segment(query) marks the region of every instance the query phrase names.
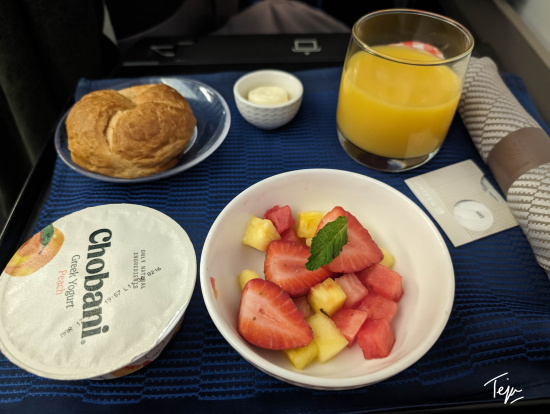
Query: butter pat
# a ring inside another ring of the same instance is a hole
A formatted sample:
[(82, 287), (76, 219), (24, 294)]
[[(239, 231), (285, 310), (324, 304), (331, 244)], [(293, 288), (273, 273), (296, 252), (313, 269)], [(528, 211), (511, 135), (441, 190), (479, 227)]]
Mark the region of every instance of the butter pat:
[(287, 102), (289, 100), (287, 92), (283, 88), (276, 86), (263, 86), (252, 89), (248, 95), (248, 100), (253, 103), (261, 105), (275, 105)]
[(84, 209), (61, 218), (35, 235), (18, 250), (0, 277), (0, 350), (11, 362), (36, 375), (58, 380), (109, 379), (129, 374), (145, 366), (155, 359), (179, 328), (193, 291), (196, 277), (196, 258), (192, 243), (184, 230), (171, 218), (151, 208), (127, 204), (111, 204)]

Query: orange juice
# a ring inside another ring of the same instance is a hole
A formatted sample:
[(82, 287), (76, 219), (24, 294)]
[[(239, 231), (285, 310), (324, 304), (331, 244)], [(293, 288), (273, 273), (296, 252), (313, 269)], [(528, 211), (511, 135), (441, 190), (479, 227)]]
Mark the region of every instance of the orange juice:
[[(370, 153), (388, 158), (405, 159), (427, 155), (439, 148), (447, 133), (458, 103), (461, 91), (461, 79), (445, 65), (425, 65), (431, 62), (437, 63), (438, 58), (426, 52), (409, 47), (388, 45), (372, 48), (380, 53), (401, 60), (397, 62), (378, 57), (363, 51), (359, 51), (350, 57), (346, 63), (342, 76), (337, 113), (337, 124), (340, 131), (347, 139), (358, 147)], [(418, 64), (420, 60), (424, 65)]]

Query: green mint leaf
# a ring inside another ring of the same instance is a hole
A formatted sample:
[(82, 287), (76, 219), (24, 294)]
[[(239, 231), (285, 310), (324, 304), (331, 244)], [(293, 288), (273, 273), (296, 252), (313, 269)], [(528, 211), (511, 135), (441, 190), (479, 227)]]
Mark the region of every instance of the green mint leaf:
[(330, 263), (340, 254), (344, 245), (348, 242), (347, 227), (347, 218), (344, 216), (340, 216), (336, 220), (329, 222), (322, 228), (318, 231), (315, 237), (313, 237), (310, 250), (310, 255), (305, 266), (308, 270), (312, 271)]
[(43, 229), (42, 230), (41, 240), (42, 246), (40, 252), (46, 247), (51, 240), (54, 234), (54, 230), (53, 225), (50, 224)]

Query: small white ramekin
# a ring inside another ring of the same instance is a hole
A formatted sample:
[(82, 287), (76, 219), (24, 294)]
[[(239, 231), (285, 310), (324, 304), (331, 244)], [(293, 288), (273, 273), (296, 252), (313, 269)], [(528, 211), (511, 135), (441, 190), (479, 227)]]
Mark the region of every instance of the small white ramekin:
[[(303, 93), (303, 86), (300, 80), (295, 76), (287, 72), (279, 70), (257, 70), (244, 75), (238, 79), (233, 88), (234, 96), (238, 110), (247, 121), (258, 128), (266, 130), (270, 130), (278, 128), (286, 124), (292, 120), (299, 110), (302, 101)], [(285, 103), (274, 105), (261, 105), (250, 102), (247, 98), (250, 91), (255, 88), (261, 86), (277, 86), (286, 90), (289, 96), (289, 100)]]

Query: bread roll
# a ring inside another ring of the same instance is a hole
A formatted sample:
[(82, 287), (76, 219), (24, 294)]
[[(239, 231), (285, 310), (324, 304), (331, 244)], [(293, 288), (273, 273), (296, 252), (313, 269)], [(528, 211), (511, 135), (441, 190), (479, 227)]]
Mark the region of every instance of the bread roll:
[(192, 137), (196, 121), (189, 103), (174, 89), (164, 84), (150, 84), (130, 87), (119, 91), (109, 90), (102, 90), (89, 93), (77, 102), (69, 112), (66, 122), (68, 145), (72, 160), (78, 165), (87, 170), (104, 175), (121, 178), (134, 178), (147, 176), (168, 170), (177, 164)]

